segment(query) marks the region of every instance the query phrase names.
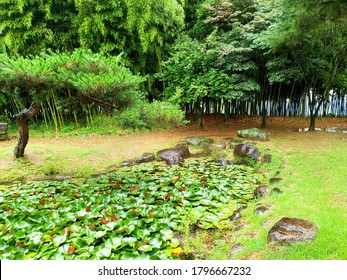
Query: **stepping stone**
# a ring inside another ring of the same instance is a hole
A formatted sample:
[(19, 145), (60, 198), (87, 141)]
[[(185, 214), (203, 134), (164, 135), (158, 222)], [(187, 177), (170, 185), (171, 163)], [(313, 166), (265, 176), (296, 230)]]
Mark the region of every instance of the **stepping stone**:
[(274, 188), (271, 190), (271, 194), (283, 194), (284, 192), (279, 188)]
[(269, 187), (265, 185), (260, 185), (262, 186), (258, 186), (254, 191), (254, 195), (256, 198), (263, 197), (267, 196), (269, 193)]
[(243, 244), (239, 243), (237, 243), (233, 245), (230, 251), (230, 257), (233, 258), (236, 254), (244, 249), (244, 248)]
[(259, 216), (263, 216), (266, 212), (270, 210), (270, 208), (265, 206), (260, 206), (255, 209), (255, 213)]
[(269, 180), (269, 184), (272, 185), (277, 183), (283, 180), (283, 178), (272, 178)]
[(274, 242), (287, 243), (301, 242), (311, 240), (315, 238), (318, 230), (317, 226), (313, 222), (306, 220), (298, 218), (292, 218), (284, 217), (273, 226), (270, 230), (268, 234), (267, 239), (268, 243)]

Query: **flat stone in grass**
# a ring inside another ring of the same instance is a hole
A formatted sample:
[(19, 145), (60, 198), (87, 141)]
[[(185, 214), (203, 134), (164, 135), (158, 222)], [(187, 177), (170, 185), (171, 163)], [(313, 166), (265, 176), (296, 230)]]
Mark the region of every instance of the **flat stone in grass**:
[(243, 244), (239, 243), (237, 243), (233, 245), (230, 251), (230, 257), (233, 258), (236, 254), (244, 249), (244, 248)]
[(135, 163), (133, 161), (129, 160), (130, 161), (124, 161), (120, 163), (122, 164), (119, 164), (123, 167), (130, 167), (135, 165)]
[(273, 188), (271, 191), (271, 194), (283, 194), (284, 193), (281, 189), (276, 187), (277, 188)]
[(268, 210), (269, 212), (269, 207), (264, 206), (260, 206), (255, 209), (255, 213), (259, 216), (263, 216)]
[(270, 178), (269, 182), (271, 186), (272, 185), (275, 184), (283, 180), (283, 178)]
[(273, 226), (270, 230), (268, 234), (267, 239), (268, 243), (275, 242), (286, 243), (290, 243), (308, 241), (314, 239), (316, 236), (318, 228), (313, 222), (298, 218), (292, 218), (284, 217)]
[(250, 140), (268, 141), (269, 139), (267, 135), (262, 131), (260, 129), (254, 128), (247, 128), (249, 129), (244, 129), (238, 130), (238, 136), (245, 139)]
[(142, 156), (142, 157), (137, 158), (135, 161), (135, 163), (140, 164), (140, 163), (144, 163), (153, 162), (155, 159), (155, 155), (152, 153), (144, 153)]
[(269, 187), (265, 185), (261, 185), (257, 187), (256, 187), (254, 191), (254, 195), (256, 198), (263, 197), (267, 196), (269, 193)]

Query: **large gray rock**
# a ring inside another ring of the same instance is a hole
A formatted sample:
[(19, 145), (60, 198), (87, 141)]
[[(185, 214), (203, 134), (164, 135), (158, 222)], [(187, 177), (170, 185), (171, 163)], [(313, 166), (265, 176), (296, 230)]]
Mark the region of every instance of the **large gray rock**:
[(238, 159), (246, 158), (251, 159), (255, 161), (259, 159), (260, 155), (260, 151), (253, 146), (248, 144), (240, 144), (236, 146), (233, 153), (235, 158), (240, 158)]
[(179, 163), (184, 161), (184, 159), (190, 157), (190, 152), (188, 148), (184, 146), (180, 145), (178, 145), (174, 148), (172, 148), (161, 150), (156, 155), (170, 165), (179, 164)]
[(312, 222), (302, 219), (296, 218), (292, 218), (284, 217), (273, 226), (270, 230), (267, 237), (268, 242), (275, 242), (288, 243), (301, 242), (311, 240), (315, 238), (318, 230), (316, 225)]
[(207, 138), (208, 137), (202, 136), (191, 136), (193, 137), (189, 137), (185, 138), (186, 143), (191, 146), (199, 146), (203, 144), (203, 142), (205, 142)]
[(238, 130), (238, 136), (245, 139), (249, 140), (253, 140), (268, 141), (269, 139), (267, 135), (262, 131), (260, 129), (254, 128), (247, 128), (249, 129), (244, 129)]
[(213, 141), (206, 141), (202, 143), (203, 148), (204, 152), (206, 155), (210, 155), (216, 152), (218, 152), (226, 149), (226, 142), (223, 140), (217, 142)]
[(224, 138), (224, 139), (228, 144), (229, 148), (234, 149), (237, 145), (245, 143), (245, 141), (243, 140), (239, 140), (232, 138)]

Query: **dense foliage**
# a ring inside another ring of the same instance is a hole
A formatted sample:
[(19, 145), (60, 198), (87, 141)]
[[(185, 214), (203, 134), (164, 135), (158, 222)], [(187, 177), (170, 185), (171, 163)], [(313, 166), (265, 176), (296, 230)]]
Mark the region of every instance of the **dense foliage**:
[[(140, 85), (145, 79), (132, 74), (130, 70), (124, 66), (121, 56), (112, 56), (97, 54), (77, 48), (73, 53), (42, 53), (34, 57), (24, 57), (12, 58), (4, 54), (0, 55), (0, 70), (1, 76), (0, 81), (4, 94), (8, 96), (7, 110), (15, 111), (15, 105), (18, 109), (33, 101), (42, 105), (43, 117), (53, 120), (57, 128), (63, 126), (65, 117), (69, 117), (73, 114), (77, 123), (77, 115), (83, 113), (88, 114), (100, 104), (107, 108), (120, 110), (132, 104), (141, 99)], [(81, 107), (81, 99), (87, 101)]]
[(262, 176), (249, 167), (241, 166), (230, 166), (226, 167), (204, 160), (188, 160), (181, 166), (165, 166), (159, 163), (145, 164), (130, 168), (125, 168), (98, 178), (91, 178), (78, 185), (68, 181), (63, 182), (31, 183), (7, 188), (0, 190), (0, 221), (0, 259), (163, 259), (169, 259), (179, 255), (182, 251), (179, 240), (175, 237), (174, 232), (183, 231), (187, 227), (193, 226), (204, 229), (231, 227), (229, 218), (236, 209), (253, 198), (254, 185), (262, 180)]
[[(183, 1), (177, 0), (161, 1), (110, 0), (99, 2), (87, 0), (35, 0), (5, 1), (0, 1), (0, 46), (3, 52), (20, 63), (43, 53), (54, 56), (58, 53), (62, 56), (71, 54), (76, 48), (89, 49), (95, 54), (100, 53), (117, 57), (122, 52), (124, 65), (132, 71), (135, 82), (139, 75), (148, 78), (143, 82), (144, 98), (150, 101), (156, 100), (176, 102), (189, 111), (206, 112), (223, 112), (227, 115), (261, 114), (265, 117), (274, 114), (279, 115), (302, 114), (308, 101), (312, 128), (318, 112), (329, 114), (326, 105), (329, 100), (342, 100), (347, 88), (347, 61), (345, 56), (347, 45), (346, 23), (347, 19), (347, 5), (345, 1), (333, 0), (329, 1), (297, 0), (195, 0)], [(22, 105), (14, 96), (24, 88), (8, 88), (1, 86), (0, 106), (2, 115), (15, 114)], [(80, 102), (53, 87), (56, 102), (61, 104), (54, 109), (60, 114), (71, 109), (71, 102)], [(75, 75), (85, 91), (94, 90), (84, 74)], [(88, 119), (96, 113), (92, 108), (95, 101), (90, 100), (82, 106)], [(109, 94), (105, 101), (104, 108), (112, 103), (113, 88), (106, 83), (104, 88)], [(338, 112), (347, 110), (346, 105), (340, 102), (335, 106)], [(125, 91), (123, 99), (134, 98)], [(81, 114), (72, 108), (73, 115)], [(40, 71), (46, 71), (45, 64)], [(99, 89), (105, 85), (101, 81)], [(85, 71), (77, 67), (76, 71)]]

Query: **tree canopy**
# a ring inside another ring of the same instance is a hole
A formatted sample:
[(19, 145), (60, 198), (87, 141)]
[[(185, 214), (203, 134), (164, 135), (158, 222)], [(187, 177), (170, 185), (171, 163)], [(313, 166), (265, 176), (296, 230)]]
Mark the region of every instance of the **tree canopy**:
[[(220, 108), (218, 112), (237, 114), (263, 114), (264, 118), (271, 114), (287, 114), (291, 107), (295, 107), (298, 115), (303, 109), (301, 102), (309, 101), (310, 113), (313, 121), (326, 102), (332, 98), (339, 98), (346, 92), (347, 84), (346, 50), (347, 46), (347, 2), (340, 0), (174, 0), (111, 0), (101, 1), (79, 0), (27, 0), (13, 1), (0, 1), (0, 45), (2, 50), (1, 63), (3, 72), (0, 103), (3, 108), (21, 107), (18, 95), (34, 97), (39, 88), (50, 83), (51, 93), (40, 90), (40, 95), (53, 96), (59, 104), (56, 111), (63, 111), (76, 102), (76, 93), (90, 102), (102, 102), (105, 107), (118, 107), (135, 96), (129, 93), (128, 86), (144, 82), (145, 97), (151, 100), (166, 100), (202, 109), (210, 113), (212, 104)], [(106, 64), (115, 65), (121, 60), (123, 69), (128, 69), (126, 86), (119, 88), (118, 70), (92, 65), (76, 66), (73, 62), (86, 56), (107, 57)], [(48, 79), (49, 67), (58, 61), (59, 56), (65, 63), (73, 65), (73, 70), (59, 67), (60, 71)], [(66, 76), (65, 88), (54, 78)], [(18, 80), (21, 64), (25, 69), (23, 77)], [(13, 92), (8, 90), (12, 82)], [(36, 77), (36, 83), (29, 78)]]

